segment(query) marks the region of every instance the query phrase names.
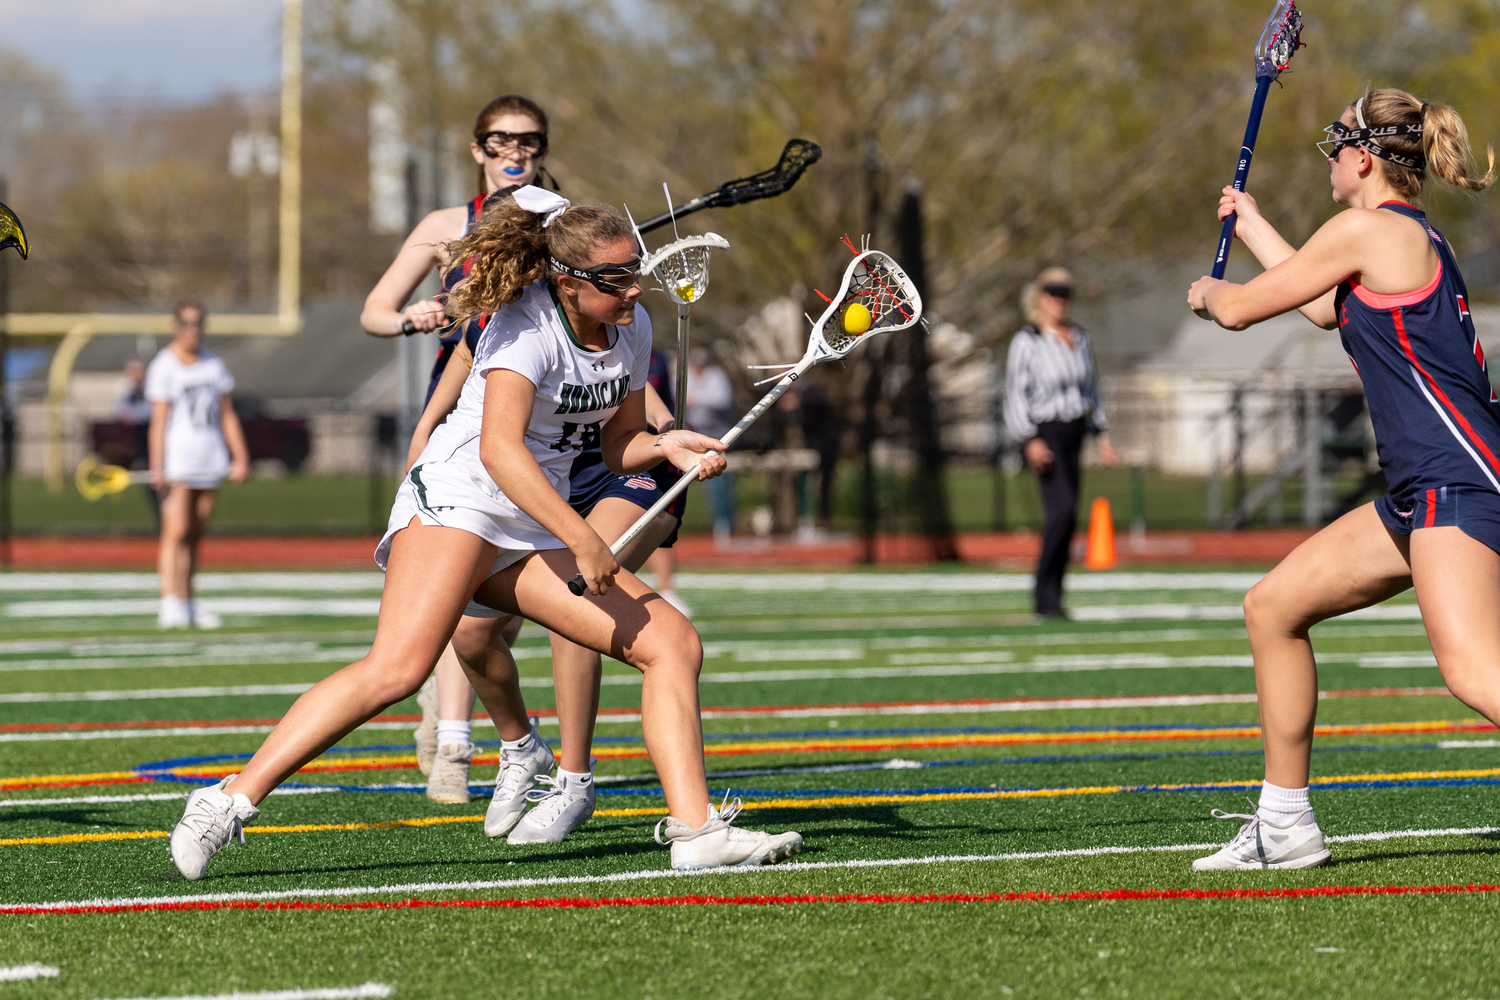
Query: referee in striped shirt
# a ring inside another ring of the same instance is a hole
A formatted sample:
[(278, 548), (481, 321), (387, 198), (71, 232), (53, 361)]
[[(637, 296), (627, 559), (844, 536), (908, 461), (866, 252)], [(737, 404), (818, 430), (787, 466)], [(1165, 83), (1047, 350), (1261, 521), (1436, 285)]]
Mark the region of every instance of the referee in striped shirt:
[(1074, 287), (1072, 275), (1062, 267), (1048, 268), (1022, 290), (1022, 307), (1030, 322), (1014, 336), (1008, 352), (1004, 414), (1009, 433), (1023, 445), (1024, 458), (1038, 478), (1045, 514), (1042, 548), (1035, 581), (1035, 610), (1041, 616), (1062, 617), (1062, 587), (1071, 540), (1076, 527), (1080, 482), (1080, 455), (1085, 434), (1097, 433), (1100, 458), (1107, 467), (1119, 462), (1106, 432), (1107, 422), (1099, 403), (1097, 379), (1089, 338), (1068, 319)]

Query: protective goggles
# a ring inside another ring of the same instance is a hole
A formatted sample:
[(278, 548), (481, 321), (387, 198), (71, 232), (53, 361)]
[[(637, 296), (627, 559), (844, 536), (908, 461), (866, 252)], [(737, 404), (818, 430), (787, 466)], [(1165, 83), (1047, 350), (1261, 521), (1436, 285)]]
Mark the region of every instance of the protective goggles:
[(1041, 287), (1042, 292), (1052, 297), (1064, 300), (1070, 299), (1075, 291), (1071, 285), (1058, 283), (1059, 284), (1046, 284)]
[(556, 271), (588, 282), (599, 291), (606, 294), (619, 295), (629, 291), (639, 283), (642, 259), (638, 254), (629, 261), (620, 263), (605, 262), (585, 270), (572, 267), (563, 263), (549, 255), (550, 265)]
[(1410, 169), (1423, 169), (1426, 164), (1425, 157), (1419, 155), (1415, 157), (1393, 151), (1379, 144), (1379, 138), (1406, 137), (1420, 144), (1423, 128), (1422, 123), (1402, 124), (1351, 129), (1340, 120), (1324, 128), (1326, 139), (1315, 144), (1327, 159), (1336, 159), (1344, 147), (1366, 148), (1373, 155)]
[(516, 133), (501, 131), (490, 131), (477, 136), (475, 140), (485, 155), (490, 158), (495, 158), (508, 149), (517, 149), (530, 155), (536, 155), (548, 149), (548, 138), (545, 132), (528, 132)]

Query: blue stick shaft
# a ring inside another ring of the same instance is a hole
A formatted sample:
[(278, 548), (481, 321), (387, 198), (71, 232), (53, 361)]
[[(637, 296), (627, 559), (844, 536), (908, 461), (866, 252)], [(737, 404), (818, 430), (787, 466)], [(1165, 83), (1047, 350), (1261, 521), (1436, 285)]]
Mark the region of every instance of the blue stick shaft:
[[(1252, 106), (1233, 183), (1234, 190), (1244, 191), (1266, 99), (1273, 75), (1258, 75)], [(1223, 278), (1238, 216), (1232, 214), (1224, 220), (1212, 273), (1213, 278)]]

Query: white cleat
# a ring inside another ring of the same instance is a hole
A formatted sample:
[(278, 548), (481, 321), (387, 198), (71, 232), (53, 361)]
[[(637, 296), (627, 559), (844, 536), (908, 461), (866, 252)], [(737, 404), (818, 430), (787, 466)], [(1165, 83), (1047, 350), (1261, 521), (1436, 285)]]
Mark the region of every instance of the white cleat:
[(166, 595), (161, 598), (158, 615), (158, 629), (186, 629), (192, 624), (187, 602), (174, 595)]
[(413, 734), (416, 746), (418, 768), (424, 777), (430, 776), (438, 750), (437, 739), (438, 707), (436, 681), (435, 674), (429, 676), (418, 691), (416, 699), (422, 714), (421, 722)]
[(193, 627), (202, 630), (215, 630), (222, 627), (222, 618), (217, 614), (203, 608), (195, 601), (187, 602), (188, 616)]
[(671, 843), (671, 868), (678, 870), (700, 869), (727, 866), (749, 866), (774, 864), (798, 854), (803, 846), (803, 839), (799, 833), (789, 832), (774, 835), (739, 828), (729, 825), (743, 807), (738, 797), (730, 803), (726, 794), (725, 802), (717, 809), (710, 804), (706, 822), (696, 830), (671, 815), (657, 824), (655, 835), (658, 844)]
[(433, 802), (444, 804), (467, 804), (470, 800), (470, 793), (468, 785), (470, 765), (477, 748), (472, 743), (464, 744), (453, 743), (440, 748), (435, 758), (426, 791), (426, 797)]
[(223, 789), (234, 776), (221, 779), (218, 785), (198, 789), (189, 795), (183, 816), (172, 832), (169, 843), (169, 855), (175, 867), (189, 882), (202, 878), (211, 859), (232, 839), (237, 838), (240, 844), (244, 844), (243, 824), (258, 817), (259, 811), (243, 793), (228, 794)]
[(1311, 810), (1307, 810), (1290, 826), (1283, 828), (1273, 826), (1256, 814), (1230, 814), (1217, 809), (1211, 811), (1214, 818), (1244, 820), (1243, 825), (1230, 843), (1213, 855), (1195, 860), (1192, 866), (1195, 871), (1211, 871), (1257, 869), (1296, 869), (1316, 867), (1327, 861), (1331, 854), (1315, 821), (1303, 825), (1301, 819), (1310, 815)]
[(555, 764), (555, 758), (551, 750), (536, 731), (533, 718), (532, 747), (528, 750), (502, 750), (495, 792), (485, 816), (484, 831), (489, 838), (498, 838), (512, 832), (525, 812), (529, 794), (540, 781), (551, 781), (550, 775)]
[(508, 843), (515, 845), (529, 843), (560, 843), (574, 830), (591, 818), (595, 805), (595, 789), (591, 770), (595, 760), (590, 758), (590, 774), (582, 776), (560, 773), (556, 778), (541, 776), (536, 779), (537, 786), (525, 796), (533, 805), (510, 832)]

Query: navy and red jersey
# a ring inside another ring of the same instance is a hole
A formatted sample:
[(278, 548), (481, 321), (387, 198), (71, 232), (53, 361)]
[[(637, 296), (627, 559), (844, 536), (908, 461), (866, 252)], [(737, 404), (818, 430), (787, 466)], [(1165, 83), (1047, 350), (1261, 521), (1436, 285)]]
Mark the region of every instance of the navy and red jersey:
[(665, 356), (660, 352), (652, 349), (648, 373), (648, 381), (660, 398), (668, 411), (675, 412), (675, 373), (668, 364)]
[(1489, 380), (1484, 355), (1470, 315), (1467, 291), (1448, 242), (1429, 224), (1423, 212), (1403, 202), (1389, 201), (1378, 206), (1415, 220), (1425, 227), (1440, 260), (1436, 275), (1423, 287), (1407, 293), (1384, 295), (1369, 291), (1352, 276), (1337, 287), (1335, 303), (1342, 342), (1363, 383), (1377, 443), (1378, 456), (1393, 499), (1404, 502), (1424, 491), (1452, 485), (1469, 485), (1500, 494), (1500, 403)]

